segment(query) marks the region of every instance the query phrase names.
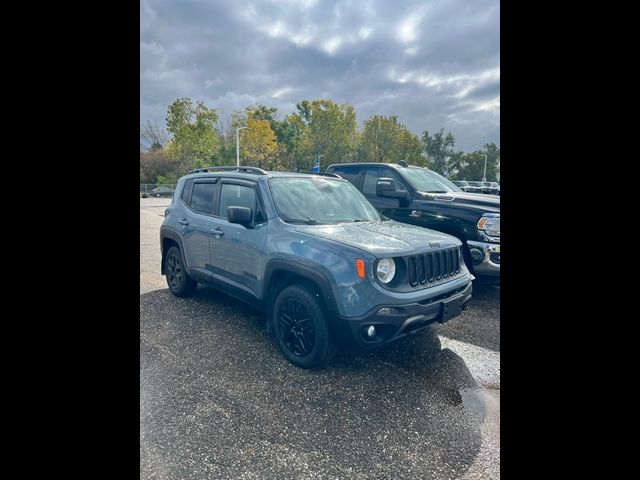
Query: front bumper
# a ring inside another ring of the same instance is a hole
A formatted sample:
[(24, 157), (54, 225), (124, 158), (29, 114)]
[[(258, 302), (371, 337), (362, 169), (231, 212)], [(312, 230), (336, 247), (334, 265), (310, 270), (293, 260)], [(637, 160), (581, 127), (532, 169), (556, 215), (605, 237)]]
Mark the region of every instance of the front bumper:
[[(436, 322), (443, 323), (460, 314), (466, 308), (472, 293), (472, 281), (465, 285), (433, 298), (421, 302), (396, 305), (380, 305), (367, 315), (355, 318), (339, 317), (341, 324), (346, 327), (350, 334), (345, 336), (352, 339), (358, 347), (371, 348), (397, 339), (420, 330), (429, 325)], [(376, 330), (375, 335), (371, 338), (367, 336), (366, 331), (372, 324)]]
[(500, 244), (491, 243), (476, 241), (467, 241), (467, 245), (470, 250), (472, 258), (474, 273), (477, 275), (485, 275), (500, 276)]

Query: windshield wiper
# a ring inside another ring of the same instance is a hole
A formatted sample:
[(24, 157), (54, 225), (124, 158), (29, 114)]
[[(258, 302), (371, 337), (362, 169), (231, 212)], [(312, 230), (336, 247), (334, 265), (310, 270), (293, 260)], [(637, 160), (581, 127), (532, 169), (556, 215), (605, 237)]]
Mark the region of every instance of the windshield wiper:
[(309, 217), (306, 217), (306, 219), (297, 219), (283, 218), (284, 221), (288, 223), (303, 224), (314, 225), (318, 225), (322, 224), (321, 222), (317, 222), (317, 221)]

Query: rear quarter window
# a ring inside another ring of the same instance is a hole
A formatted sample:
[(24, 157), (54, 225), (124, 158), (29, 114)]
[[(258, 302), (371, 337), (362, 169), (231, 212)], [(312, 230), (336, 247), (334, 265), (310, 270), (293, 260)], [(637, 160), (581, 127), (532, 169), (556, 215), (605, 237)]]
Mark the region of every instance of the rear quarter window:
[(191, 195), (192, 188), (193, 182), (192, 180), (186, 180), (183, 188), (181, 197), (183, 202), (188, 205), (190, 205)]

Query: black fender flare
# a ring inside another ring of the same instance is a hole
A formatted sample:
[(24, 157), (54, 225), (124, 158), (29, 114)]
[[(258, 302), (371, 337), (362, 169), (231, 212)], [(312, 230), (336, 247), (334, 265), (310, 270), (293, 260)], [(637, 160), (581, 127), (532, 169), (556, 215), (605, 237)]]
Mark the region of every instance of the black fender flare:
[[(180, 248), (181, 252), (185, 251), (183, 247), (182, 239), (180, 235), (173, 228), (166, 228), (161, 229), (160, 236), (161, 258), (161, 274), (165, 275), (164, 267), (164, 263), (166, 253), (164, 250), (164, 240), (168, 238), (176, 242)], [(187, 268), (190, 267), (186, 264)], [(183, 255), (184, 258), (184, 252)], [(185, 260), (186, 263), (186, 257)]]
[(298, 261), (280, 258), (276, 258), (268, 261), (263, 278), (264, 279), (262, 297), (266, 304), (273, 305), (275, 298), (270, 298), (273, 276), (280, 271), (293, 274), (300, 277), (308, 280), (316, 285), (319, 289), (323, 297), (324, 303), (327, 309), (327, 313), (334, 318), (337, 314), (336, 303), (333, 292), (326, 274), (323, 273), (324, 267), (319, 265), (315, 267), (303, 264)]

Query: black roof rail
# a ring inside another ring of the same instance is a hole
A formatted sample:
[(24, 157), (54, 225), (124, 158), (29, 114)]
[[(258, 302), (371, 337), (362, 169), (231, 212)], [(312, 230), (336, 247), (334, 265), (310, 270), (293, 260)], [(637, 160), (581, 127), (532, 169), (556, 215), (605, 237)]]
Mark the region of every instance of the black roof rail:
[(395, 163), (403, 167), (407, 167), (409, 166), (405, 160), (397, 160)]
[(254, 173), (262, 175), (269, 175), (266, 171), (262, 169), (257, 167), (243, 166), (213, 166), (197, 169), (192, 170), (187, 173), (187, 175), (195, 173), (202, 173), (220, 171), (239, 171), (250, 173)]

